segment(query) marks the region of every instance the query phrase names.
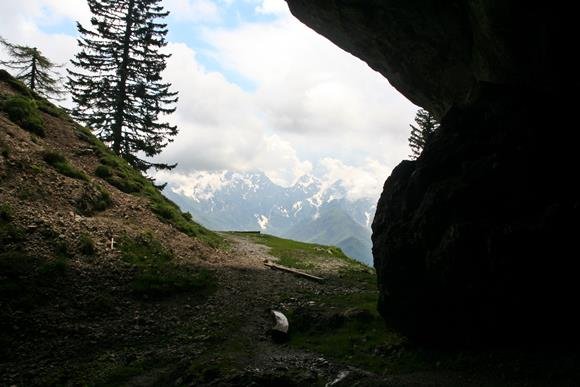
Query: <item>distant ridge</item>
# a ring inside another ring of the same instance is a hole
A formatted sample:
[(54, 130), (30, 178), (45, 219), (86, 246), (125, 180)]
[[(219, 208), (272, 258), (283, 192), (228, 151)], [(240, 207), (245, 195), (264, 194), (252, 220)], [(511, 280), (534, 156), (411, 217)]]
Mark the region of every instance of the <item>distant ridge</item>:
[(375, 202), (369, 198), (350, 200), (341, 181), (337, 181), (330, 185), (311, 175), (304, 175), (291, 187), (283, 187), (274, 183), (262, 172), (241, 173), (225, 171), (220, 173), (200, 173), (198, 178), (194, 176), (187, 188), (169, 184), (165, 190), (165, 194), (181, 206), (183, 210), (191, 213), (193, 217), (206, 227), (215, 230), (242, 231), (255, 230), (265, 233), (306, 242), (334, 245), (340, 247), (347, 255), (368, 265), (372, 265), (370, 229), (375, 209)]

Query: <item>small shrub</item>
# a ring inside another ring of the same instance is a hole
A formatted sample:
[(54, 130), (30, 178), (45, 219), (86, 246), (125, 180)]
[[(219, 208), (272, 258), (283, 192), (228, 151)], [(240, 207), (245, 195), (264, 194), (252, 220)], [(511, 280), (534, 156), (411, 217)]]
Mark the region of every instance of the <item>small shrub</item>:
[(96, 168), (95, 173), (95, 175), (98, 177), (105, 179), (110, 178), (113, 174), (110, 168), (104, 165), (100, 165)]
[(82, 180), (88, 181), (89, 179), (87, 175), (83, 172), (77, 169), (70, 164), (62, 154), (55, 152), (45, 152), (43, 155), (43, 160), (54, 168), (60, 173), (66, 176), (77, 179)]
[(162, 218), (166, 220), (171, 220), (179, 216), (178, 211), (173, 207), (167, 204), (168, 203), (156, 203), (152, 208), (153, 212), (158, 215)]
[(74, 130), (75, 135), (76, 134), (77, 138), (89, 144), (94, 146), (98, 140), (96, 140), (96, 139), (89, 129), (81, 126), (76, 126)]
[(99, 186), (95, 187), (91, 185), (85, 188), (85, 190), (81, 196), (76, 202), (76, 208), (79, 213), (85, 216), (91, 216), (98, 212), (104, 211), (105, 210), (113, 205), (112, 199), (108, 191), (106, 191), (103, 187)]
[(32, 97), (33, 95), (30, 89), (22, 82), (11, 76), (8, 72), (4, 70), (0, 70), (0, 80), (4, 81), (9, 84), (12, 88), (12, 89), (21, 94), (25, 95), (29, 97)]
[(109, 192), (104, 189), (104, 188), (99, 186), (98, 188), (97, 188), (99, 192), (99, 196), (98, 196), (94, 206), (95, 210), (100, 212), (105, 210), (113, 205), (113, 202)]
[(7, 99), (3, 104), (2, 108), (8, 115), (11, 121), (34, 134), (44, 137), (45, 134), (42, 120), (39, 114), (36, 102), (32, 99), (21, 96), (15, 96)]
[(67, 162), (66, 158), (61, 154), (56, 152), (47, 152), (43, 154), (43, 157), (44, 161), (53, 166), (58, 163), (63, 163)]
[(63, 275), (66, 271), (69, 265), (67, 260), (63, 257), (57, 257), (56, 259), (50, 260), (40, 266), (38, 270), (38, 280), (43, 281), (48, 281), (55, 276), (59, 276)]
[(66, 240), (62, 239), (57, 239), (54, 243), (53, 245), (56, 256), (60, 258), (69, 258), (70, 256), (70, 252), (68, 244)]
[(39, 200), (45, 198), (45, 194), (44, 190), (40, 187), (23, 187), (17, 191), (16, 196), (20, 199), (24, 201), (34, 201)]
[(10, 153), (10, 151), (7, 145), (0, 139), (0, 155), (5, 158), (8, 158)]
[(8, 222), (12, 221), (12, 216), (13, 218), (12, 211), (9, 205), (5, 204), (1, 204), (0, 207), (0, 221)]
[(52, 116), (56, 118), (66, 118), (67, 114), (65, 110), (61, 108), (60, 108), (44, 99), (39, 99), (41, 100), (37, 100), (38, 108), (39, 110)]
[(119, 167), (119, 163), (116, 159), (116, 158), (110, 155), (105, 155), (107, 156), (103, 156), (100, 160), (101, 164), (105, 165), (110, 167), (117, 168)]
[(133, 238), (125, 237), (120, 241), (119, 249), (122, 254), (122, 259), (127, 262), (138, 266), (149, 265), (159, 265), (171, 261), (173, 258), (173, 253), (168, 250), (149, 233), (147, 233)]
[(0, 207), (0, 252), (6, 251), (9, 245), (16, 244), (24, 238), (24, 234), (23, 230), (16, 226), (11, 223), (13, 219), (13, 214), (11, 209), (7, 204), (2, 204)]
[(132, 193), (137, 193), (141, 191), (143, 186), (139, 182), (123, 177), (112, 176), (106, 180), (112, 185), (120, 190), (125, 193), (131, 194)]
[(92, 256), (94, 255), (96, 251), (94, 242), (91, 237), (87, 234), (81, 234), (78, 244), (79, 251), (83, 254), (88, 256)]

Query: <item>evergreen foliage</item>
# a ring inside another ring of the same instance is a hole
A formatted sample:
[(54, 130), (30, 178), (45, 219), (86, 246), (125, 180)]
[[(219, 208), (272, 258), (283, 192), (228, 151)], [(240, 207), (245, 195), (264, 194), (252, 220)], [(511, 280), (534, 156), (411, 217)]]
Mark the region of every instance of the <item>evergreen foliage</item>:
[(425, 146), (431, 139), (435, 131), (439, 126), (439, 124), (433, 115), (429, 112), (423, 109), (419, 109), (416, 115), (415, 120), (417, 126), (411, 125), (411, 133), (409, 139), (409, 143), (412, 154), (409, 156), (413, 159), (417, 159), (420, 155)]
[(12, 70), (17, 70), (15, 77), (26, 84), (29, 88), (45, 98), (61, 100), (66, 91), (62, 88), (62, 79), (55, 71), (56, 68), (61, 67), (48, 59), (35, 47), (30, 47), (22, 45), (18, 45), (10, 43), (0, 37), (0, 44), (5, 50), (9, 58), (6, 60), (0, 60), (0, 64)]
[(100, 139), (111, 146), (113, 151), (141, 171), (146, 171), (150, 168), (171, 169), (174, 165), (152, 163), (140, 158), (138, 153), (150, 158), (160, 153), (178, 132), (175, 126), (159, 121), (159, 116), (174, 112), (178, 94), (169, 90), (171, 84), (162, 82), (160, 73), (166, 68), (166, 60), (170, 55), (161, 53), (160, 49), (166, 45), (167, 25), (159, 21), (168, 15), (159, 4), (162, 0), (87, 0), (92, 13), (91, 28), (86, 28), (77, 22), (77, 27), (81, 37), (78, 42), (80, 50), (72, 61), (75, 70), (69, 70), (68, 84), (75, 104), (72, 115), (92, 128)]

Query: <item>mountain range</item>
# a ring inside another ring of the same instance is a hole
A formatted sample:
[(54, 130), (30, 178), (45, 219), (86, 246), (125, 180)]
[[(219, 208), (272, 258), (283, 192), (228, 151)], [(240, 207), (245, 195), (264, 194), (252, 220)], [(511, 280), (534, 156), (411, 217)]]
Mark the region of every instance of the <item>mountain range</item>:
[(375, 201), (369, 198), (350, 199), (345, 188), (340, 180), (330, 184), (310, 175), (305, 175), (300, 178), (290, 187), (285, 187), (275, 184), (262, 172), (241, 173), (226, 171), (219, 173), (200, 173), (193, 176), (186, 186), (178, 186), (169, 182), (164, 193), (184, 210), (190, 212), (194, 218), (208, 228), (215, 230), (244, 231), (257, 231), (286, 238), (307, 242), (338, 246), (349, 256), (368, 265), (372, 265), (371, 240), (371, 225), (376, 207)]

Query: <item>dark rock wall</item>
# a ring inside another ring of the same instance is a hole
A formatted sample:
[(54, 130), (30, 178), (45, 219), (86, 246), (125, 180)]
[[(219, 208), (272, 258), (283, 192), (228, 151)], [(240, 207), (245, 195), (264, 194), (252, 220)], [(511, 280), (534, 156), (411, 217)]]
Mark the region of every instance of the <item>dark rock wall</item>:
[(575, 121), (578, 60), (571, 54), (576, 44), (574, 14), (568, 6), (510, 0), (461, 0), (439, 1), (397, 0), (287, 0), (292, 12), (305, 23), (386, 76), (395, 87), (415, 103), (437, 113), (443, 119), (439, 133), (417, 161), (403, 161), (386, 181), (373, 226), (373, 250), (381, 296), (379, 308), (386, 320), (417, 340), (442, 344), (477, 345), (502, 343), (571, 345), (578, 342), (578, 320), (576, 307), (579, 295), (580, 194), (578, 189), (579, 137)]
[(286, 0), (292, 12), (297, 18), (347, 51), (367, 62), (371, 67), (385, 76), (393, 86), (413, 102), (441, 116), (453, 105), (469, 105), (478, 98), (479, 82), (519, 85), (555, 93), (564, 86), (577, 87), (579, 83), (575, 73), (579, 63), (577, 57), (572, 56), (570, 50), (577, 45), (573, 3), (548, 5), (544, 2), (529, 2), (510, 0)]
[(569, 125), (559, 105), (534, 93), (491, 88), (482, 91), (480, 102), (467, 108), (452, 108), (443, 120), (440, 131), (433, 142), (417, 161), (405, 161), (396, 168), (385, 184), (373, 226), (373, 250), (381, 294), (379, 308), (386, 320), (420, 341), (441, 344), (476, 345), (494, 343), (567, 345), (576, 339), (579, 322), (574, 306), (580, 294), (578, 240), (580, 236), (580, 195), (573, 177), (579, 173), (575, 145), (579, 135), (567, 137), (572, 143), (562, 143), (562, 137), (554, 133), (553, 128), (565, 128)]

